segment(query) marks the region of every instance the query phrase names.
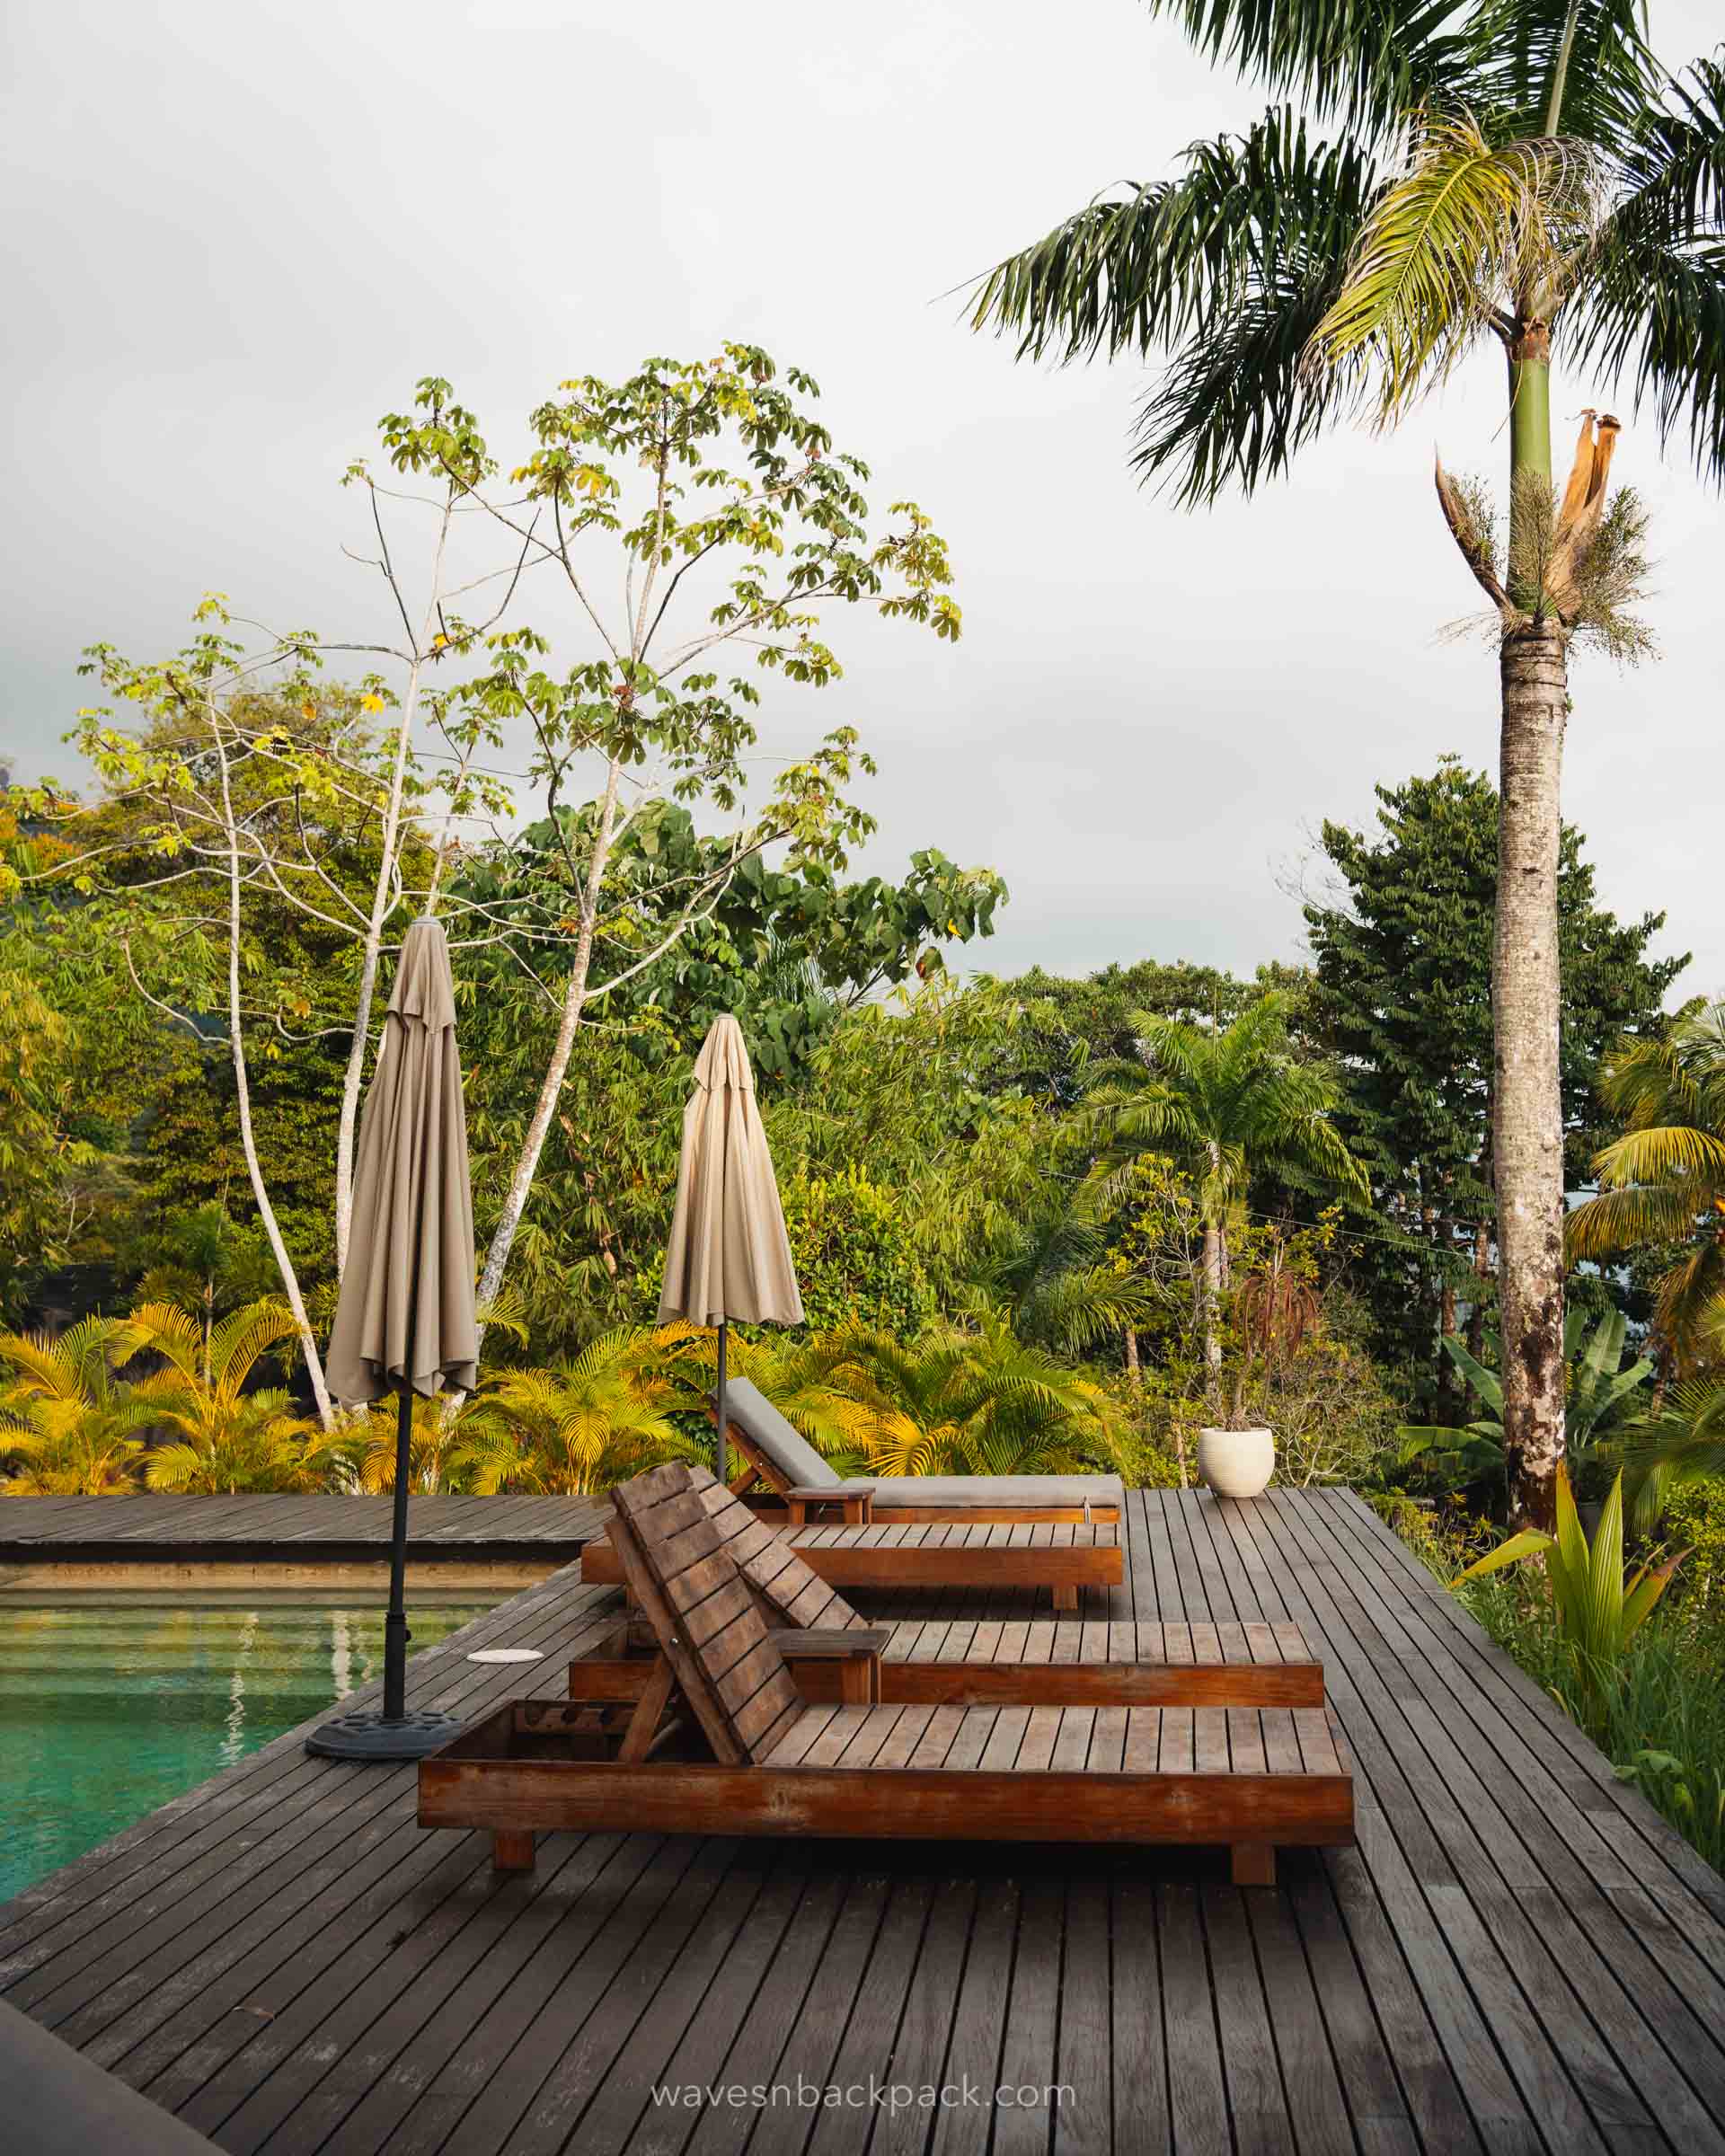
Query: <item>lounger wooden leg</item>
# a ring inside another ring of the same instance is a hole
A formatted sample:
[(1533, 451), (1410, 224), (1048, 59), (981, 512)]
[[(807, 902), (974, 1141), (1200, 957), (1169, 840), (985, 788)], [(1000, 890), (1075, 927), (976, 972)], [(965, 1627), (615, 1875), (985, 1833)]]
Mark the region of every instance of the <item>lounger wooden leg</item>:
[(880, 1703), (880, 1657), (874, 1654), (846, 1657), (839, 1663), (839, 1696), (841, 1703), (868, 1705)]
[(617, 1754), (623, 1763), (634, 1763), (645, 1758), (668, 1703), (674, 1681), (671, 1665), (662, 1651), (658, 1656), (635, 1707)]
[(1053, 1606), (1056, 1611), (1075, 1613), (1079, 1606), (1079, 1591), (1076, 1586), (1055, 1586), (1051, 1590)]
[(535, 1868), (535, 1838), (532, 1831), (498, 1830), (493, 1833), (492, 1869), (498, 1872), (531, 1871)]
[(1269, 1843), (1234, 1843), (1231, 1846), (1232, 1882), (1238, 1886), (1273, 1886), (1276, 1883), (1275, 1850)]

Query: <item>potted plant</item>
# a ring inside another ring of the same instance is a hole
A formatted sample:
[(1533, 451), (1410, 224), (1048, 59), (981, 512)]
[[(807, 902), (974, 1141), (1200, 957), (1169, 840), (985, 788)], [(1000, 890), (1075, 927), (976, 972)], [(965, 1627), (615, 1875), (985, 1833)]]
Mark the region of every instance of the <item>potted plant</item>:
[(1244, 1407), (1245, 1376), (1242, 1371), (1234, 1378), (1225, 1415), (1221, 1424), (1199, 1427), (1197, 1462), (1201, 1480), (1219, 1497), (1243, 1498), (1260, 1496), (1269, 1483), (1276, 1465), (1275, 1442), (1269, 1427), (1249, 1421)]

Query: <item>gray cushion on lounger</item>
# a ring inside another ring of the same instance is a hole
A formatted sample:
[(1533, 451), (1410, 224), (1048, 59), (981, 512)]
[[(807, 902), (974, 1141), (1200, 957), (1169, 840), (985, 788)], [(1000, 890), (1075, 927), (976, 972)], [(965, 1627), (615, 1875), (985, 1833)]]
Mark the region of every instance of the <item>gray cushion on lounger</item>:
[(1118, 1476), (1100, 1474), (986, 1476), (939, 1476), (874, 1479), (875, 1507), (916, 1507), (957, 1510), (973, 1507), (1076, 1509), (1087, 1502), (1092, 1507), (1123, 1507), (1124, 1486)]
[[(1123, 1507), (1124, 1488), (1119, 1477), (1108, 1474), (859, 1478), (863, 1486), (872, 1486), (876, 1507), (915, 1506), (956, 1510), (974, 1507), (1075, 1509), (1084, 1505)], [(749, 1380), (727, 1380), (727, 1416), (747, 1434), (792, 1486), (841, 1489), (846, 1487), (832, 1468)]]
[(741, 1428), (792, 1486), (839, 1488), (841, 1480), (835, 1470), (808, 1442), (789, 1421), (748, 1379), (728, 1377), (726, 1388), (726, 1418)]

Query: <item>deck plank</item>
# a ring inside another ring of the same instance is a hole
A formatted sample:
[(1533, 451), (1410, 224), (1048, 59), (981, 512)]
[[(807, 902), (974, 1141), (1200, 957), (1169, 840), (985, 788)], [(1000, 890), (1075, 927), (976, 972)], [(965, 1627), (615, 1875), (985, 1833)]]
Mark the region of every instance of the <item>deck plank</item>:
[[(1309, 1648), (1325, 1659), (1334, 1726), (1357, 1772), (1358, 1849), (1282, 1854), (1279, 1888), (1235, 1890), (1209, 1852), (1039, 1851), (547, 1835), (534, 1875), (494, 1875), (486, 1837), (417, 1829), (411, 1772), (309, 1760), (292, 1732), (0, 1910), (0, 1993), (235, 2156), (487, 2156), (578, 2148), (583, 2156), (862, 2151), (1284, 2152), (1725, 2152), (1725, 1888), (1349, 1493), (1296, 1490), (1239, 1505), (1186, 1491), (1130, 1491), (1121, 1524), (1126, 1577), (1055, 1628), (1044, 1596), (987, 1588), (857, 1598), (869, 1620), (903, 1619), (907, 1657), (1061, 1660), (1128, 1650), (1127, 1626), (1168, 1627), (1171, 1656), (1274, 1660)], [(579, 1501), (415, 1498), (411, 1532), (446, 1554), (537, 1546), (566, 1567), (411, 1664), (411, 1697), (470, 1713), (526, 1692), (557, 1697), (569, 1656), (615, 1624), (615, 1593), (581, 1586), (565, 1554), (604, 1519)], [(878, 1724), (882, 1763), (922, 1757), (966, 1767), (1249, 1758), (1273, 1769), (1332, 1741), (1321, 1715), (918, 1709)], [(93, 1506), (106, 1546), (146, 1560), (185, 1544), (257, 1549), (261, 1501), (279, 1548), (381, 1546), (387, 1499), (179, 1500), (10, 1500), (0, 1528), (57, 1558), (88, 1546)], [(1073, 2083), (1071, 2100), (1048, 2112), (655, 2106), (652, 2085), (864, 2082)], [(472, 1664), (478, 1646), (536, 1646), (541, 1665)], [(859, 1739), (826, 1710), (829, 1749)]]

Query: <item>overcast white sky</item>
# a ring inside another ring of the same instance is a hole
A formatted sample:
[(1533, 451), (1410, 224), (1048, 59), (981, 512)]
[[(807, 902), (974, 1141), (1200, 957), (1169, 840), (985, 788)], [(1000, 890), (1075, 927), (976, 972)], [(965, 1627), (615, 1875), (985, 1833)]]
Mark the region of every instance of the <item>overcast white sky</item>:
[[(1001, 869), (1013, 893), (987, 964), (1075, 971), (1146, 955), (1251, 966), (1300, 951), (1298, 907), (1284, 890), (1321, 818), (1369, 817), (1373, 786), (1429, 769), (1442, 751), (1495, 764), (1496, 660), (1483, 646), (1434, 641), (1474, 596), (1431, 500), (1432, 444), (1462, 471), (1499, 466), (1500, 369), (1491, 353), (1394, 438), (1341, 433), (1255, 502), (1189, 515), (1138, 490), (1125, 461), (1139, 368), (1035, 369), (960, 328), (949, 289), (1119, 179), (1153, 177), (1193, 137), (1248, 120), (1261, 102), (1128, 0), (877, 0), (865, 10), (795, 0), (601, 7), (590, 0), (9, 1), (0, 117), (7, 327), (0, 382), (12, 427), (4, 490), (10, 544), (0, 737), (25, 774), (67, 766), (55, 742), (86, 693), (73, 675), (79, 647), (102, 636), (141, 655), (171, 649), (202, 590), (338, 638), (386, 630), (384, 594), (339, 549), (361, 535), (340, 473), (422, 373), (448, 375), (507, 454), (530, 406), (573, 372), (624, 373), (646, 354), (699, 355), (739, 336), (815, 373), (835, 437), (874, 464), (880, 500), (914, 493), (951, 540), (967, 626), (956, 649), (904, 627), (837, 625), (848, 676), (828, 692), (774, 691), (763, 737), (787, 753), (828, 724), (854, 723), (882, 764), (868, 796), (882, 830), (866, 864), (890, 873), (921, 844)], [(1615, 467), (1654, 504), (1662, 662), (1631, 675), (1580, 661), (1564, 797), (1617, 911), (1669, 910), (1667, 946), (1697, 953), (1678, 993), (1725, 990), (1725, 927), (1717, 903), (1721, 765), (1718, 503), (1632, 426)], [(1677, 63), (1719, 37), (1718, 0), (1654, 0), (1656, 41)], [(1561, 380), (1557, 411), (1609, 400), (1606, 384)]]

